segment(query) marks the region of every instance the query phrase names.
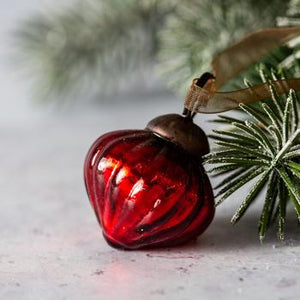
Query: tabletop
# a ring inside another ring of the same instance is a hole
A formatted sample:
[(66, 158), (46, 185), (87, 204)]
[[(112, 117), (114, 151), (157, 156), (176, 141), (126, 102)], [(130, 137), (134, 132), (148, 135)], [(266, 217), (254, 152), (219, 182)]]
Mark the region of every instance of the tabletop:
[[(300, 288), (299, 276), (300, 266), (300, 253), (299, 230), (291, 212), (291, 221), (288, 225), (288, 235), (285, 242), (277, 242), (275, 230), (271, 230), (263, 245), (258, 241), (257, 224), (262, 203), (258, 203), (238, 225), (232, 226), (229, 221), (232, 214), (243, 196), (243, 192), (239, 192), (218, 209), (214, 221), (205, 233), (196, 242), (180, 247), (142, 251), (124, 251), (111, 248), (104, 240), (87, 198), (83, 183), (82, 170), (85, 153), (94, 139), (106, 131), (124, 128), (142, 128), (149, 119), (157, 114), (169, 112), (173, 104), (173, 112), (180, 108), (180, 100), (168, 95), (143, 99), (140, 105), (133, 101), (99, 105), (97, 109), (75, 112), (60, 112), (47, 118), (10, 124), (4, 123), (0, 128), (0, 163), (1, 167), (0, 178), (1, 201), (0, 206), (0, 299), (7, 299), (142, 299), (218, 299), (230, 299), (241, 296), (245, 299), (298, 299)], [(198, 117), (197, 121), (206, 131), (209, 127), (203, 118)]]

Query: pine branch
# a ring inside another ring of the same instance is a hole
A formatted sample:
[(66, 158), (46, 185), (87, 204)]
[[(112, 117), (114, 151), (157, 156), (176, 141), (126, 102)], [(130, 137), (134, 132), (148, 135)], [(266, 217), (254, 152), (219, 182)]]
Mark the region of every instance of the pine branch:
[[(210, 172), (218, 174), (226, 174), (225, 178), (215, 187), (218, 191), (216, 195), (218, 205), (228, 198), (246, 184), (251, 184), (252, 180), (256, 180), (249, 192), (232, 218), (232, 223), (238, 222), (247, 211), (250, 206), (258, 197), (266, 185), (265, 199), (259, 222), (259, 236), (262, 241), (273, 220), (277, 219), (278, 233), (278, 239), (284, 239), (286, 219), (286, 209), (289, 202), (293, 204), (297, 216), (300, 222), (300, 194), (299, 190), (300, 178), (300, 150), (299, 145), (300, 139), (299, 116), (299, 100), (293, 89), (284, 97), (278, 96), (272, 85), (269, 87), (272, 98), (259, 105), (255, 104), (250, 106), (241, 105), (241, 109), (246, 113), (246, 120), (240, 121), (224, 116), (220, 117), (221, 121), (225, 121), (229, 129), (225, 130), (214, 130), (214, 135), (210, 136), (215, 140), (216, 149), (204, 157), (205, 164), (214, 165)], [(272, 75), (261, 72), (262, 80), (267, 82)]]
[[(212, 57), (227, 46), (245, 34), (256, 29), (275, 26), (277, 16), (286, 16), (289, 1), (273, 0), (226, 0), (216, 0), (212, 5), (210, 0), (193, 1), (165, 0), (89, 0), (67, 6), (59, 12), (48, 11), (44, 14), (33, 15), (18, 25), (13, 46), (24, 70), (30, 74), (30, 79), (35, 78), (34, 89), (39, 99), (52, 100), (61, 96), (65, 98), (82, 93), (84, 99), (99, 94), (111, 94), (134, 84), (136, 74), (142, 73), (156, 62), (167, 83), (173, 90), (185, 92), (192, 79), (205, 71), (209, 71)], [(268, 68), (275, 68), (269, 72), (277, 77), (282, 67), (288, 70), (287, 76), (295, 76), (300, 74), (300, 64), (297, 58), (297, 48), (281, 47), (262, 60)], [(256, 65), (227, 84), (229, 89), (241, 86), (245, 77), (252, 82), (257, 82), (259, 78), (256, 71)]]
[(277, 196), (277, 185), (278, 187), (277, 181), (277, 177), (275, 172), (273, 172), (269, 179), (269, 181), (266, 194), (264, 206), (262, 212), (259, 223), (259, 230), (260, 240), (263, 240), (271, 222), (270, 221), (272, 218), (273, 211), (275, 204)]
[[(174, 14), (170, 15), (167, 19), (166, 24), (160, 32), (160, 39), (161, 45), (159, 53), (160, 67), (162, 73), (166, 79), (166, 81), (173, 89), (181, 91), (184, 94), (194, 78), (205, 72), (210, 71), (210, 63), (215, 55), (224, 49), (230, 44), (248, 33), (255, 30), (267, 27), (276, 27), (276, 17), (281, 16), (286, 16), (289, 1), (273, 0), (254, 1), (254, 0), (239, 1), (235, 0), (217, 0), (213, 2), (206, 0), (192, 1), (178, 5)], [(292, 50), (287, 47), (283, 47), (271, 53), (261, 61), (269, 67), (277, 69), (279, 64), (292, 54)], [(254, 66), (227, 84), (227, 89), (234, 89), (242, 84), (245, 77), (252, 82), (257, 82), (259, 78), (256, 71), (256, 66)]]
[(60, 95), (67, 96), (81, 92), (90, 96), (97, 93), (106, 94), (118, 91), (121, 86), (128, 85), (134, 74), (152, 64), (158, 47), (157, 31), (163, 26), (166, 16), (172, 12), (174, 5), (173, 0), (162, 3), (158, 0), (93, 0), (89, 1), (76, 1), (73, 5), (61, 10), (31, 16), (20, 24), (14, 34), (14, 45), (17, 52), (17, 57), (22, 60), (24, 69), (29, 71), (36, 78), (35, 89), (38, 98), (53, 100), (54, 96)]

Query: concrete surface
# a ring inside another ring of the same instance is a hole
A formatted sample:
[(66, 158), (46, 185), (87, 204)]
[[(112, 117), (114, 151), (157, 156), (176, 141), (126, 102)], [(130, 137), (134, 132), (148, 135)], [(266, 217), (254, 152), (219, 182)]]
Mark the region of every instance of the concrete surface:
[(82, 177), (82, 167), (84, 156), (90, 144), (97, 136), (106, 131), (121, 128), (141, 128), (152, 116), (170, 111), (169, 107), (173, 103), (175, 112), (180, 104), (165, 96), (166, 100), (160, 110), (161, 98), (143, 103), (136, 113), (130, 105), (119, 104), (119, 109), (112, 113), (111, 109), (105, 106), (101, 110), (72, 114), (58, 113), (47, 120), (0, 127), (0, 163), (1, 167), (0, 178), (1, 201), (0, 208), (0, 299), (99, 299), (103, 300), (124, 299), (273, 299), (299, 299), (300, 285), (300, 252), (299, 229), (290, 225), (288, 239), (283, 243), (278, 243), (274, 232), (270, 232), (268, 239), (263, 245), (259, 244), (256, 228), (259, 207), (254, 209), (240, 224), (234, 227), (229, 224), (230, 216), (240, 200), (238, 195), (218, 209), (214, 222), (196, 243), (179, 248), (129, 252), (112, 249), (105, 243), (85, 193)]
[[(166, 94), (148, 95), (131, 97), (100, 106), (79, 108), (70, 110), (65, 108), (55, 111), (44, 108), (37, 109), (29, 105), (28, 90), (24, 84), (16, 79), (12, 69), (5, 66), (6, 59), (2, 54), (10, 51), (4, 42), (0, 44), (0, 72), (0, 218), (0, 299), (19, 300), (43, 299), (69, 300), (95, 299), (99, 300), (164, 299), (223, 299), (254, 299), (293, 300), (299, 299), (300, 289), (300, 250), (299, 231), (292, 211), (289, 216), (288, 233), (285, 243), (277, 242), (274, 229), (270, 232), (264, 244), (260, 244), (257, 233), (257, 219), (262, 204), (260, 200), (237, 226), (230, 226), (229, 219), (244, 195), (244, 191), (239, 192), (218, 209), (214, 222), (196, 243), (177, 248), (146, 251), (135, 251), (129, 252), (112, 249), (105, 243), (85, 193), (82, 176), (83, 159), (88, 148), (95, 138), (106, 131), (124, 128), (142, 128), (148, 120), (157, 115), (181, 110), (181, 100)], [(3, 32), (14, 24), (17, 18), (37, 6), (40, 1), (20, 1), (0, 2), (1, 25), (0, 32), (1, 42), (4, 37)], [(208, 126), (203, 116), (199, 116), (196, 121), (208, 131)]]

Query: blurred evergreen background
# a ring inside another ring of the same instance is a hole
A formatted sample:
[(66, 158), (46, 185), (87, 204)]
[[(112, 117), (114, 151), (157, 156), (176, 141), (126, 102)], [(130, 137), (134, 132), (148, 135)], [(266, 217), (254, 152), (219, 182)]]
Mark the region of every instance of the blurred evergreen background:
[[(57, 102), (78, 100), (82, 102), (107, 99), (117, 96), (121, 100), (123, 95), (137, 89), (151, 93), (158, 89), (168, 89), (183, 96), (193, 78), (210, 69), (212, 57), (231, 43), (251, 31), (262, 28), (280, 26), (300, 26), (300, 0), (285, 1), (279, 0), (183, 0), (94, 0), (76, 1), (67, 1), (63, 6), (49, 8), (28, 15), (16, 24), (13, 34), (13, 53), (18, 65), (30, 80), (35, 99), (41, 102), (48, 101)], [(290, 72), (292, 76), (299, 76), (298, 49), (295, 45), (278, 49), (263, 61), (269, 68), (283, 68)], [(255, 67), (244, 75), (251, 80), (255, 79)], [(238, 78), (232, 85), (240, 85)]]

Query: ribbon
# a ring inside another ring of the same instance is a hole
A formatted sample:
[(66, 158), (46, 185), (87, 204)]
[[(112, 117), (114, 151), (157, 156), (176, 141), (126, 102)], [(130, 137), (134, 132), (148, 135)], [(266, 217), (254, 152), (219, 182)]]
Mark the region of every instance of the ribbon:
[(283, 45), (295, 38), (300, 36), (300, 27), (286, 27), (284, 28), (271, 28), (257, 31), (248, 35), (239, 41), (229, 47), (215, 57), (211, 63), (213, 76), (207, 80), (203, 86), (199, 86), (198, 78), (194, 79), (185, 99), (185, 108), (193, 113), (218, 113), (237, 108), (240, 103), (249, 104), (271, 97), (269, 86), (271, 83), (279, 95), (288, 92), (291, 88), (296, 91), (300, 91), (300, 78), (296, 78), (273, 81), (247, 88), (228, 92), (220, 92), (219, 89), (231, 79), (256, 62), (276, 47)]

